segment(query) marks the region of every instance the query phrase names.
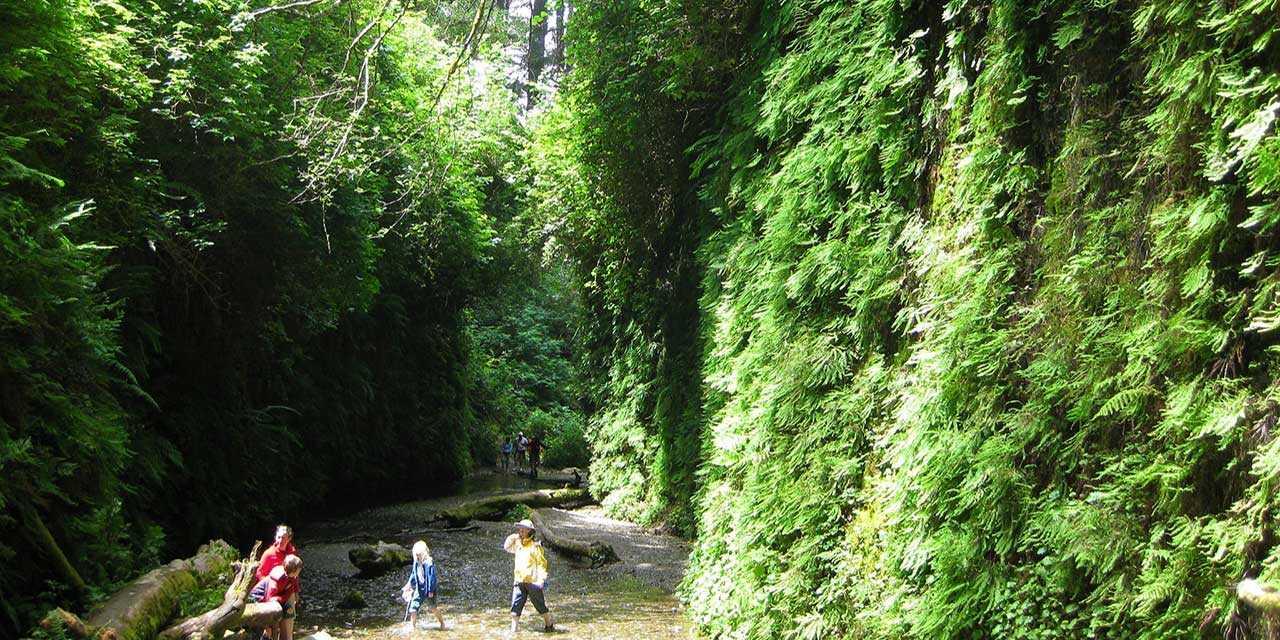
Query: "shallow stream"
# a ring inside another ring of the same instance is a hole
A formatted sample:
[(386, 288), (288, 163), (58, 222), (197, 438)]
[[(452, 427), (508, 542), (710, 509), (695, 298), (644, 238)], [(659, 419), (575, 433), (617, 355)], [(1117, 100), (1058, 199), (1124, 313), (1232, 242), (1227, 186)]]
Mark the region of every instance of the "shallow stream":
[[(413, 640), (436, 638), (480, 639), (509, 637), (512, 557), (501, 549), (502, 540), (513, 530), (509, 523), (477, 522), (473, 528), (459, 531), (433, 530), (428, 521), (433, 513), (468, 498), (536, 488), (527, 480), (500, 473), (485, 473), (469, 479), (454, 496), (379, 507), (341, 518), (319, 521), (296, 527), (296, 542), (304, 562), (302, 598), (295, 637), (321, 629), (338, 638), (348, 637), (409, 639), (404, 604), (398, 597), (409, 568), (371, 579), (358, 577), (356, 568), (347, 561), (347, 551), (357, 544), (382, 540), (410, 547), (418, 538), (427, 541), (440, 573), (440, 603), (447, 626), (437, 631), (434, 618), (422, 611)], [(680, 578), (687, 551), (683, 541), (605, 517), (597, 507), (577, 511), (544, 511), (552, 526), (579, 538), (598, 539), (612, 545), (623, 562), (599, 568), (576, 564), (548, 548), (550, 576), (546, 596), (558, 630), (547, 635), (561, 638), (624, 639), (644, 640), (691, 637), (689, 628), (671, 591)], [(542, 621), (529, 604), (521, 620), (520, 636), (542, 636)], [(346, 610), (338, 605), (350, 592), (360, 592), (367, 606)]]

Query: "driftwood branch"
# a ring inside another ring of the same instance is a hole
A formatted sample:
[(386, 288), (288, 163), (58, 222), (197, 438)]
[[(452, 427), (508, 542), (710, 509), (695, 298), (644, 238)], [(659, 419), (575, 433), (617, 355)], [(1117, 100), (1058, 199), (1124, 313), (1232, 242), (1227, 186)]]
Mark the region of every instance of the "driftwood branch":
[(330, 0), (295, 0), (286, 3), (264, 7), (255, 10), (244, 12), (236, 16), (235, 20), (235, 24), (240, 27), (264, 15), (275, 12), (295, 10), (329, 1)]

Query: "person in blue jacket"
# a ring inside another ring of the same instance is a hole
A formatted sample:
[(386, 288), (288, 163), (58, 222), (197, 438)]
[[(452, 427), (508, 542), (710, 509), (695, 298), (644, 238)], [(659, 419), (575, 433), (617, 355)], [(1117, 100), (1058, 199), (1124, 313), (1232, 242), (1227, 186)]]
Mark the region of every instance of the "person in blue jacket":
[(409, 578), (402, 590), (408, 603), (409, 621), (409, 631), (416, 629), (417, 613), (425, 603), (428, 609), (437, 619), (441, 630), (446, 629), (443, 617), (438, 607), (438, 571), (425, 541), (419, 540), (414, 545), (412, 550), (413, 562)]

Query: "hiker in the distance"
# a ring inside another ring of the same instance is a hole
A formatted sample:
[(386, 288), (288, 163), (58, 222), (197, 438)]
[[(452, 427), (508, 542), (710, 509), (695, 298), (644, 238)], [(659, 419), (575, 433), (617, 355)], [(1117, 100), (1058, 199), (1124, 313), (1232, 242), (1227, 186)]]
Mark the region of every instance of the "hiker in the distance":
[(504, 438), (501, 448), (502, 469), (507, 472), (510, 468), (511, 457), (513, 452), (513, 446), (510, 438)]
[(512, 592), (511, 613), (511, 630), (513, 634), (518, 632), (518, 622), (526, 602), (531, 602), (538, 613), (542, 615), (544, 622), (544, 631), (554, 631), (554, 626), (551, 615), (545, 603), (544, 591), (548, 574), (548, 563), (542, 546), (534, 537), (535, 530), (532, 521), (525, 519), (516, 523), (516, 532), (507, 537), (503, 546), (508, 553), (514, 554), (514, 584)]
[(421, 539), (414, 544), (412, 551), (413, 563), (409, 578), (403, 588), (403, 593), (408, 596), (408, 632), (415, 631), (418, 612), (425, 603), (428, 611), (436, 617), (440, 630), (445, 630), (445, 624), (438, 606), (438, 572), (426, 542)]
[(525, 461), (527, 454), (527, 448), (529, 441), (521, 431), (516, 438), (515, 447), (516, 456), (515, 457), (515, 463), (518, 472), (520, 467)]
[(543, 446), (541, 440), (535, 435), (529, 439), (528, 449), (530, 473), (531, 478), (537, 478), (537, 468), (540, 462), (541, 455)]

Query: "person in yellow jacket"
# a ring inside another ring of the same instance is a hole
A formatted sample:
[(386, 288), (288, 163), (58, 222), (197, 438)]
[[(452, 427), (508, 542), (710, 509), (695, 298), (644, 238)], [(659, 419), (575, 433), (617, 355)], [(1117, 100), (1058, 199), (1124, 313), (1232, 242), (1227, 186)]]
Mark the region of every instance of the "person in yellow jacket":
[(516, 523), (516, 532), (507, 537), (503, 546), (508, 553), (514, 554), (514, 583), (511, 608), (512, 619), (511, 633), (518, 632), (518, 622), (526, 601), (531, 602), (537, 612), (542, 615), (544, 622), (544, 631), (553, 631), (554, 627), (551, 615), (545, 603), (544, 590), (548, 574), (548, 565), (545, 553), (540, 543), (534, 539), (535, 528), (530, 520), (526, 519)]

